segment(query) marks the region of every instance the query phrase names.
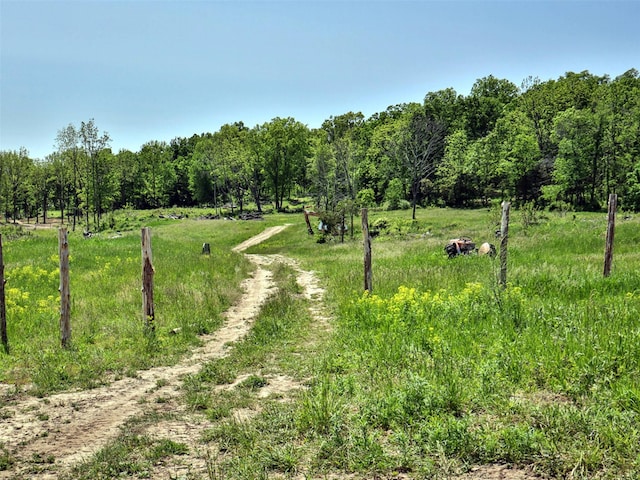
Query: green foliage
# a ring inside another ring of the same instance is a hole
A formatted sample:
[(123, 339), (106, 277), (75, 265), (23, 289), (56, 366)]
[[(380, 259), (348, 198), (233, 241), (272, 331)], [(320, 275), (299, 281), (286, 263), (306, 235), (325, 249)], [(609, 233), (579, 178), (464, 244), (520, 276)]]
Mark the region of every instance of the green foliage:
[(528, 202), (523, 205), (520, 209), (520, 216), (521, 214), (523, 232), (527, 233), (528, 228), (539, 223), (540, 217), (540, 213), (539, 211), (533, 202)]
[(376, 205), (375, 196), (375, 191), (371, 188), (367, 188), (359, 191), (357, 195), (357, 202), (359, 206), (366, 208), (374, 207)]
[(458, 207), (462, 206), (466, 206), (478, 196), (478, 181), (473, 169), (469, 161), (470, 155), (469, 149), (470, 145), (465, 131), (461, 129), (453, 132), (447, 137), (445, 148), (445, 153), (442, 161), (436, 171), (436, 183), (440, 197), (445, 204)]
[(391, 210), (404, 209), (409, 208), (408, 203), (405, 198), (405, 191), (404, 186), (402, 182), (399, 178), (393, 178), (389, 183), (385, 193), (385, 210)]

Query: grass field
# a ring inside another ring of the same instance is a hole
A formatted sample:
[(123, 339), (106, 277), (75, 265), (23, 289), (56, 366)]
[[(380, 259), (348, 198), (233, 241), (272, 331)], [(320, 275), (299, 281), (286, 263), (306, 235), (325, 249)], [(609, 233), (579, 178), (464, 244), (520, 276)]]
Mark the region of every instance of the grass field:
[[(73, 349), (60, 350), (57, 326), (57, 241), (53, 232), (38, 232), (4, 242), (7, 283), (10, 354), (1, 354), (0, 380), (42, 395), (73, 387), (87, 388), (156, 364), (172, 363), (199, 342), (198, 335), (218, 328), (222, 312), (237, 298), (239, 281), (248, 275), (249, 262), (230, 248), (270, 225), (293, 223), (285, 232), (249, 250), (256, 253), (286, 255), (317, 272), (326, 289), (325, 306), (333, 315), (331, 334), (309, 337), (312, 318), (300, 313), (304, 308), (288, 269), (274, 266), (280, 290), (265, 307), (253, 333), (227, 358), (203, 366), (202, 373), (185, 380), (184, 404), (201, 413), (212, 426), (200, 442), (216, 455), (206, 478), (293, 478), (301, 472), (315, 479), (331, 473), (394, 478), (402, 473), (410, 478), (448, 478), (475, 465), (508, 463), (555, 478), (640, 478), (640, 264), (638, 219), (618, 219), (612, 276), (602, 278), (606, 215), (589, 213), (570, 214), (511, 212), (508, 287), (497, 286), (498, 261), (485, 257), (469, 256), (448, 259), (442, 249), (450, 237), (469, 236), (477, 242), (494, 241), (498, 210), (424, 209), (412, 223), (407, 212), (369, 212), (371, 225), (386, 226), (373, 241), (373, 291), (363, 295), (362, 245), (357, 218), (354, 236), (321, 244), (307, 234), (302, 215), (267, 215), (264, 222), (128, 219), (151, 226), (157, 291), (157, 333), (145, 336), (141, 318), (139, 227), (114, 239), (108, 233), (86, 241), (79, 235), (70, 237)], [(232, 411), (256, 403), (246, 392), (263, 381), (264, 372), (283, 372), (307, 385), (289, 402), (269, 402), (248, 422), (233, 421)], [(125, 434), (110, 449), (120, 448), (117, 461), (151, 458), (158, 444)], [(72, 478), (111, 478), (123, 473), (102, 455), (80, 467)], [(233, 394), (213, 394), (214, 387), (247, 373), (247, 388)], [(181, 445), (167, 444), (163, 456), (180, 455)], [(212, 256), (201, 256), (202, 242), (211, 242)]]

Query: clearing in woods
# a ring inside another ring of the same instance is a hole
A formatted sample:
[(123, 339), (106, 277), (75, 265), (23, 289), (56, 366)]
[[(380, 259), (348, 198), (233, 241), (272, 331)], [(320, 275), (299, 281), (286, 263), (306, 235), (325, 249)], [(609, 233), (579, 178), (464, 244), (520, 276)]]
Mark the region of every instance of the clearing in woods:
[[(6, 470), (0, 472), (0, 479), (21, 478), (54, 479), (68, 472), (72, 466), (87, 459), (120, 434), (121, 428), (128, 420), (154, 410), (159, 413), (180, 411), (182, 415), (174, 421), (161, 421), (147, 427), (147, 435), (174, 439), (189, 446), (188, 457), (173, 465), (154, 468), (150, 478), (182, 478), (188, 474), (207, 475), (207, 455), (199, 451), (197, 440), (208, 425), (202, 417), (188, 414), (179, 398), (181, 381), (185, 375), (197, 373), (203, 364), (211, 360), (224, 357), (229, 352), (229, 344), (237, 341), (248, 333), (261, 307), (276, 288), (270, 271), (265, 267), (274, 262), (284, 262), (294, 269), (305, 298), (310, 301), (310, 309), (316, 328), (328, 329), (328, 320), (322, 308), (323, 291), (314, 273), (301, 269), (294, 260), (278, 255), (246, 254), (256, 267), (254, 273), (242, 283), (243, 294), (238, 303), (226, 312), (224, 325), (213, 334), (202, 337), (203, 346), (194, 350), (190, 356), (175, 366), (154, 368), (138, 372), (135, 378), (123, 378), (101, 388), (57, 394), (42, 398), (31, 397), (24, 394), (9, 394), (6, 385), (0, 392), (7, 395), (9, 405), (3, 408), (0, 426), (0, 444), (13, 460)], [(481, 467), (459, 478), (470, 479), (498, 479), (523, 480), (535, 478), (522, 471), (512, 470), (503, 466)], [(258, 395), (264, 399), (273, 394), (285, 394), (302, 386), (286, 376), (275, 375), (268, 378), (268, 383)], [(269, 228), (234, 248), (234, 252), (241, 252), (284, 230), (288, 225)], [(240, 420), (247, 420), (251, 413), (238, 411), (233, 414)], [(329, 475), (321, 478), (362, 478), (351, 475)], [(232, 388), (244, 379), (240, 378), (233, 383), (219, 388)], [(392, 478), (410, 478), (403, 475)]]

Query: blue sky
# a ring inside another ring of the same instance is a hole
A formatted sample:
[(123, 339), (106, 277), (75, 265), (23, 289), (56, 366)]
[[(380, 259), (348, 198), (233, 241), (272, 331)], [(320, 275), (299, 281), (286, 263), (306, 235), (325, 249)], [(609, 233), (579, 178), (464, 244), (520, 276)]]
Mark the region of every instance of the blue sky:
[(490, 75), (520, 84), (529, 75), (545, 80), (555, 79), (571, 70), (615, 77), (632, 68), (640, 69), (640, 0), (615, 0), (411, 1), (277, 1), (133, 0), (129, 1), (85, 0), (62, 1), (0, 0), (0, 150), (28, 149), (32, 158), (43, 158), (54, 151), (55, 135), (63, 127), (93, 118), (100, 131), (108, 131), (114, 152), (123, 148), (138, 151), (144, 142), (217, 131), (222, 124), (240, 121), (251, 127), (278, 117), (291, 116), (314, 129), (331, 116), (359, 110), (367, 117), (399, 102), (422, 101), (426, 93), (450, 87), (467, 96), (475, 80)]

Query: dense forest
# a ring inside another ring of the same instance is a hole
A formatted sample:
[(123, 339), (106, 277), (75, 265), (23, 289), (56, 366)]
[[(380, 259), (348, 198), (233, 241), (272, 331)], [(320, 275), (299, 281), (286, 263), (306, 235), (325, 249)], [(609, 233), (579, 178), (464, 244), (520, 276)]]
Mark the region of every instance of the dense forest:
[(319, 129), (311, 129), (293, 118), (277, 118), (251, 128), (239, 122), (222, 126), (218, 131), (174, 139), (169, 143), (151, 140), (135, 152), (124, 150), (112, 152), (109, 133), (101, 132), (93, 120), (60, 128), (55, 138), (56, 151), (41, 160), (30, 159), (27, 149), (0, 152), (0, 208), (8, 218), (36, 217), (54, 209), (75, 228), (76, 224), (95, 231), (105, 227), (104, 214), (117, 209), (201, 206), (217, 207), (225, 205), (236, 213), (248, 209), (262, 211), (265, 206), (282, 210), (287, 198), (312, 198), (317, 208), (331, 210), (370, 206), (398, 209), (429, 205), (464, 207), (486, 205), (493, 200), (508, 199), (517, 205), (530, 204), (542, 209), (595, 210), (603, 208), (610, 193), (618, 193), (621, 208), (640, 211), (640, 73), (634, 68), (612, 80), (609, 76), (596, 76), (588, 72), (568, 73), (556, 80), (527, 79), (520, 85), (490, 76), (477, 80), (466, 97), (450, 88), (426, 94), (422, 103), (397, 104), (369, 117), (351, 112), (328, 118)]

